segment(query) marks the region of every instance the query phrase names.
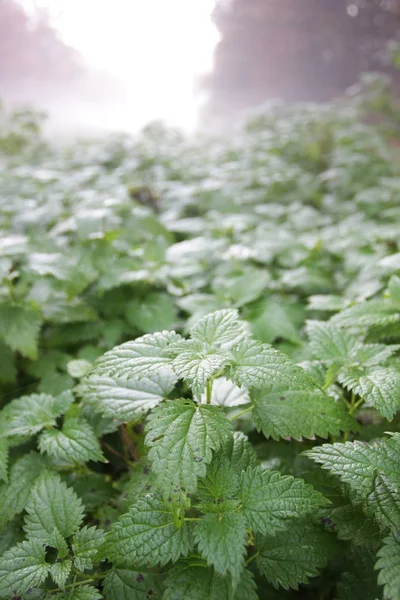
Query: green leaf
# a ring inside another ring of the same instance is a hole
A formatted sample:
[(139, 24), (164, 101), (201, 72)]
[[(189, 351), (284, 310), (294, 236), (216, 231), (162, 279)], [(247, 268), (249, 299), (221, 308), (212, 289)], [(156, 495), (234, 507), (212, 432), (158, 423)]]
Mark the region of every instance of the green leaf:
[(0, 479), (8, 483), (8, 457), (9, 453), (8, 440), (0, 438)]
[(181, 522), (179, 528), (175, 523), (174, 506), (165, 504), (160, 498), (148, 495), (137, 500), (135, 504), (114, 524), (106, 535), (105, 541), (100, 551), (100, 558), (107, 557), (117, 565), (147, 565), (151, 567), (165, 564), (170, 561), (177, 561), (180, 556), (186, 556), (190, 550), (192, 545), (190, 534), (186, 524)]
[(296, 381), (285, 389), (278, 390), (266, 388), (261, 392), (253, 396), (254, 406), (253, 415), (257, 426), (266, 437), (271, 437), (276, 440), (282, 438), (291, 437), (298, 440), (305, 438), (312, 439), (316, 436), (326, 438), (330, 435), (337, 436), (343, 431), (359, 431), (359, 426), (355, 420), (347, 411), (343, 403), (336, 401), (318, 389), (296, 389)]
[(172, 297), (164, 293), (150, 293), (144, 299), (140, 300), (135, 299), (128, 303), (126, 310), (126, 317), (129, 323), (135, 326), (140, 332), (151, 333), (171, 328), (176, 318), (176, 308)]
[(286, 386), (288, 390), (292, 386), (309, 384), (312, 388), (312, 379), (304, 370), (292, 363), (288, 357), (268, 345), (255, 341), (245, 341), (235, 346), (231, 351), (232, 356), (228, 373), (229, 378), (239, 385), (244, 385), (248, 388), (258, 388), (262, 389), (265, 385)]
[(372, 327), (391, 325), (397, 323), (400, 319), (400, 314), (396, 309), (395, 305), (390, 302), (382, 300), (371, 300), (344, 309), (331, 319), (331, 323), (339, 327), (357, 331), (367, 330)]
[(165, 402), (151, 412), (148, 418), (147, 433), (145, 443), (150, 447), (149, 456), (160, 484), (168, 495), (172, 488), (183, 488), (190, 493), (195, 492), (197, 485), (197, 477), (205, 477), (206, 465), (212, 461), (212, 450), (217, 451), (229, 438), (231, 434), (231, 425), (220, 410), (216, 406), (204, 405), (197, 405), (190, 400), (181, 399)]
[(1, 419), (7, 429), (7, 436), (19, 436), (34, 435), (46, 427), (55, 426), (57, 417), (66, 412), (73, 401), (73, 396), (69, 394), (63, 394), (57, 397), (44, 394), (33, 394), (29, 396), (23, 396), (10, 402), (2, 411), (1, 415)]
[(399, 485), (395, 486), (388, 478), (383, 475), (377, 474), (373, 483), (373, 491), (368, 495), (367, 504), (368, 512), (372, 512), (380, 524), (384, 527), (389, 527), (396, 532), (400, 529), (400, 507), (398, 503)]
[(229, 460), (231, 465), (235, 472), (240, 474), (241, 472), (251, 466), (257, 466), (258, 462), (255, 450), (244, 433), (237, 430), (224, 446), (222, 450)]
[(101, 413), (106, 417), (111, 417), (121, 422), (126, 422), (140, 418), (143, 414), (156, 406), (171, 393), (178, 378), (172, 373), (164, 370), (159, 374), (154, 374), (150, 377), (134, 378), (122, 378), (91, 375), (79, 388), (79, 392), (87, 403), (97, 412)]
[(0, 307), (0, 336), (11, 349), (19, 352), (24, 356), (33, 360), (37, 358), (39, 333), (42, 321), (41, 312), (29, 307), (17, 306), (13, 306), (3, 303)]
[(243, 515), (238, 512), (225, 512), (218, 514), (208, 514), (202, 517), (196, 524), (194, 530), (194, 537), (201, 555), (206, 559), (209, 566), (213, 566), (216, 572), (222, 575), (229, 573), (237, 581), (244, 566), (244, 557), (246, 550), (246, 522)]
[(391, 368), (377, 367), (361, 371), (354, 369), (348, 369), (343, 372), (339, 378), (340, 383), (345, 387), (353, 392), (363, 398), (367, 405), (376, 408), (386, 419), (391, 420), (400, 407), (400, 373)]
[(39, 540), (29, 540), (18, 544), (5, 552), (0, 559), (0, 597), (8, 600), (14, 596), (24, 594), (30, 588), (39, 586), (44, 582), (47, 577), (50, 565), (46, 564), (44, 544)]
[(307, 321), (307, 330), (310, 346), (315, 357), (319, 360), (329, 362), (342, 363), (346, 363), (350, 354), (359, 342), (357, 337), (335, 326), (329, 322), (315, 321)]
[(125, 343), (112, 349), (97, 360), (93, 369), (92, 374), (111, 377), (125, 377), (129, 379), (133, 378), (148, 377), (155, 373), (162, 374), (166, 372), (173, 377), (169, 364), (173, 361), (168, 352), (168, 345), (175, 343), (182, 338), (174, 332), (165, 331), (160, 333), (148, 334), (136, 339)]
[(12, 519), (16, 515), (22, 512), (27, 502), (31, 489), (40, 475), (46, 470), (47, 464), (44, 458), (35, 453), (30, 453), (17, 460), (12, 466), (10, 470), (8, 485), (4, 484), (0, 485), (0, 530), (2, 530), (5, 524)]
[(375, 568), (380, 571), (378, 577), (378, 583), (384, 586), (384, 593), (383, 595), (385, 600), (397, 600), (400, 595), (400, 542), (397, 536), (388, 536), (383, 541), (383, 545), (377, 554), (378, 558)]
[[(157, 576), (150, 573), (125, 569), (112, 569), (105, 578), (103, 584), (103, 591), (105, 600), (144, 600), (146, 597), (150, 600), (161, 600), (161, 594), (159, 593), (159, 584), (157, 580)], [(149, 595), (149, 590), (152, 593)]]
[(0, 354), (1, 358), (0, 365), (0, 382), (5, 383), (10, 383), (14, 382), (17, 375), (17, 370), (15, 364), (15, 360), (13, 351), (0, 339)]
[(374, 488), (375, 477), (377, 472), (395, 486), (400, 485), (400, 464), (399, 460), (400, 450), (400, 435), (396, 434), (389, 439), (378, 439), (370, 443), (357, 441), (344, 443), (326, 444), (305, 452), (307, 456), (323, 466), (322, 467), (338, 477), (350, 487), (357, 499), (365, 501)]
[(223, 370), (229, 359), (229, 355), (227, 352), (211, 353), (207, 350), (202, 352), (202, 345), (189, 340), (186, 344), (186, 350), (181, 352), (174, 360), (172, 364), (172, 368), (178, 377), (188, 382), (191, 386), (195, 395), (199, 398), (204, 390), (207, 380), (211, 378)]
[(74, 564), (77, 569), (82, 572), (93, 568), (93, 563), (99, 547), (104, 540), (104, 532), (96, 527), (86, 527), (86, 526), (75, 533), (72, 543), (72, 548), (74, 555)]
[(28, 536), (32, 538), (37, 538), (43, 541), (48, 541), (54, 530), (57, 529), (65, 539), (75, 533), (79, 527), (83, 518), (84, 511), (80, 500), (72, 489), (68, 488), (58, 475), (49, 472), (41, 475), (33, 487), (25, 508), (28, 514), (25, 519), (25, 530)]
[(72, 567), (72, 562), (70, 559), (66, 559), (66, 560), (52, 564), (49, 570), (51, 577), (56, 585), (63, 590), (71, 571)]
[(206, 476), (198, 481), (197, 497), (200, 502), (216, 502), (216, 510), (223, 500), (229, 500), (237, 497), (239, 489), (239, 478), (237, 473), (232, 467), (229, 459), (220, 452), (214, 456), (212, 463), (207, 468)]
[(92, 367), (92, 363), (86, 360), (82, 359), (78, 359), (76, 360), (72, 360), (68, 362), (67, 367), (67, 371), (70, 376), (74, 378), (79, 379), (85, 376), (89, 372)]
[(181, 563), (175, 566), (169, 571), (165, 581), (165, 591), (163, 596), (163, 600), (258, 600), (255, 583), (251, 572), (246, 569), (242, 571), (236, 593), (235, 593), (232, 582), (229, 578), (220, 576), (211, 567), (192, 565), (188, 562), (187, 564)]
[(45, 600), (101, 600), (103, 597), (99, 591), (93, 587), (88, 585), (84, 585), (82, 586), (76, 587), (72, 590), (68, 589), (66, 592), (62, 592), (58, 594), (48, 594), (45, 598)]
[(92, 428), (87, 421), (81, 418), (70, 418), (65, 420), (61, 430), (50, 429), (42, 432), (38, 440), (38, 446), (41, 453), (45, 453), (67, 463), (84, 463), (91, 460), (106, 462), (101, 449), (100, 444)]
[(346, 557), (346, 562), (345, 571), (341, 574), (340, 579), (337, 584), (338, 600), (357, 600), (361, 598), (364, 600), (375, 600), (382, 597), (382, 588), (378, 585), (376, 571), (374, 571), (374, 565), (376, 558), (376, 550), (373, 546), (364, 544), (364, 547), (360, 547), (352, 548), (350, 553)]
[(258, 311), (255, 316), (250, 321), (252, 331), (255, 338), (266, 343), (273, 343), (277, 338), (282, 338), (298, 345), (301, 340), (299, 334), (292, 321), (295, 320), (292, 315), (294, 307), (285, 302), (281, 302), (269, 298), (263, 301), (262, 308), (262, 312)]
[(223, 349), (229, 349), (247, 337), (246, 324), (239, 319), (238, 311), (235, 309), (223, 309), (209, 314), (203, 317), (194, 324), (190, 331), (191, 339), (206, 345), (210, 348), (215, 347)]
[(242, 473), (240, 495), (244, 514), (248, 524), (252, 529), (265, 535), (272, 534), (287, 527), (287, 521), (296, 518), (301, 518), (314, 513), (329, 502), (324, 496), (315, 490), (312, 486), (307, 484), (301, 479), (297, 479), (290, 476), (282, 476), (278, 471), (263, 470), (259, 467), (251, 467)]
[(302, 583), (308, 583), (309, 577), (316, 577), (319, 573), (319, 568), (325, 566), (333, 554), (334, 548), (334, 537), (311, 524), (302, 522), (298, 523), (294, 522), (286, 529), (275, 534), (277, 535), (264, 537), (259, 534), (256, 538), (256, 544), (258, 555), (256, 561), (259, 570), (274, 587), (278, 587), (298, 589), (298, 585)]

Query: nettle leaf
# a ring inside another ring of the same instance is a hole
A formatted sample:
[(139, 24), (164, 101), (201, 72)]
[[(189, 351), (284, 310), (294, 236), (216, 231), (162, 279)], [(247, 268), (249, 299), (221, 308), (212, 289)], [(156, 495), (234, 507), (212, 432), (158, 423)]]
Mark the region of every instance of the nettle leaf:
[(33, 487), (25, 508), (27, 514), (24, 528), (28, 536), (32, 538), (37, 538), (43, 541), (48, 541), (54, 530), (57, 529), (65, 539), (75, 533), (79, 527), (82, 521), (84, 513), (81, 501), (77, 496), (74, 491), (65, 484), (58, 475), (49, 472), (41, 475)]
[[(223, 407), (234, 407), (244, 405), (250, 403), (250, 398), (248, 390), (244, 387), (239, 387), (224, 377), (219, 377), (213, 380), (211, 399), (211, 404)], [(206, 396), (204, 393), (201, 400), (204, 404), (206, 401)]]
[(337, 476), (350, 487), (357, 498), (365, 501), (374, 488), (375, 477), (377, 472), (395, 486), (400, 485), (400, 464), (399, 460), (400, 450), (400, 435), (397, 434), (388, 439), (378, 439), (370, 443), (357, 441), (344, 443), (326, 444), (305, 452), (304, 454), (318, 463), (325, 469)]
[(72, 548), (74, 555), (74, 564), (77, 569), (82, 572), (93, 568), (93, 564), (99, 547), (104, 540), (104, 531), (95, 527), (86, 527), (86, 526), (75, 533), (72, 543)]
[(267, 437), (271, 437), (276, 440), (280, 438), (290, 437), (299, 440), (303, 438), (313, 439), (316, 435), (326, 439), (329, 435), (338, 436), (343, 431), (359, 431), (359, 426), (355, 419), (348, 413), (343, 403), (339, 402), (328, 396), (320, 389), (296, 389), (296, 381), (292, 386), (282, 389), (266, 388), (261, 392), (253, 395), (254, 407), (253, 414), (257, 427)]
[(293, 364), (287, 356), (268, 345), (257, 341), (250, 340), (240, 343), (231, 350), (232, 356), (228, 370), (228, 377), (240, 386), (244, 385), (248, 388), (262, 388), (266, 385), (276, 385), (287, 386), (287, 390), (296, 385), (303, 385), (312, 381), (309, 375), (301, 368)]
[(400, 372), (390, 368), (380, 367), (376, 367), (365, 370), (347, 369), (339, 375), (339, 382), (346, 388), (363, 398), (367, 405), (376, 408), (381, 414), (390, 421), (400, 408)]
[(296, 479), (290, 476), (283, 476), (277, 471), (264, 470), (259, 467), (251, 467), (242, 473), (240, 494), (244, 515), (249, 526), (255, 531), (265, 534), (272, 534), (287, 527), (287, 520), (304, 517), (314, 512), (330, 502), (323, 495), (315, 490), (312, 486), (307, 484), (301, 479)]
[(57, 562), (51, 565), (49, 572), (52, 579), (57, 586), (63, 590), (71, 571), (72, 567), (72, 562), (69, 558), (60, 562)]
[(245, 322), (240, 320), (237, 309), (222, 309), (209, 314), (198, 320), (190, 330), (191, 339), (212, 348), (217, 347), (224, 349), (229, 349), (243, 340), (248, 337), (247, 326)]
[(194, 538), (201, 555), (207, 560), (208, 565), (213, 566), (216, 572), (222, 575), (230, 573), (236, 581), (240, 576), (240, 573), (244, 566), (244, 558), (246, 551), (246, 541), (247, 537), (246, 528), (246, 521), (242, 513), (236, 512), (225, 512), (218, 514), (208, 514), (201, 518), (196, 524), (194, 530)]
[(162, 600), (258, 600), (255, 583), (251, 572), (246, 569), (242, 570), (236, 592), (233, 589), (232, 581), (227, 577), (223, 577), (209, 567), (180, 563), (174, 567), (169, 571), (165, 581), (165, 590)]
[(377, 575), (374, 569), (376, 558), (376, 548), (369, 543), (361, 547), (352, 548), (346, 557), (346, 565), (337, 584), (338, 600), (356, 600), (361, 597), (364, 600), (375, 600), (382, 597), (382, 589), (377, 582)]
[(125, 378), (109, 377), (93, 375), (84, 381), (79, 390), (85, 401), (96, 411), (107, 417), (115, 419), (121, 423), (139, 419), (143, 414), (156, 406), (171, 393), (177, 381), (177, 376), (171, 371), (163, 370), (158, 374), (154, 373), (151, 377), (133, 378)]
[(9, 448), (7, 439), (0, 439), (0, 479), (8, 483), (8, 466)]
[(206, 476), (198, 481), (197, 497), (200, 502), (213, 502), (217, 501), (217, 509), (221, 500), (228, 500), (238, 497), (239, 485), (239, 478), (237, 473), (232, 467), (228, 458), (220, 452), (215, 455), (211, 464), (207, 466)]
[(76, 588), (72, 590), (68, 589), (66, 592), (62, 592), (57, 594), (48, 594), (45, 598), (45, 600), (102, 600), (103, 596), (98, 590), (93, 587), (89, 585), (83, 585)]
[(160, 600), (161, 596), (159, 583), (156, 575), (142, 571), (136, 571), (125, 569), (112, 569), (106, 576), (103, 583), (103, 593), (106, 600), (142, 600), (147, 597), (150, 600)]
[(4, 407), (1, 414), (2, 420), (7, 430), (7, 436), (17, 436), (35, 435), (45, 427), (55, 426), (57, 417), (66, 412), (74, 400), (73, 395), (69, 393), (65, 393), (55, 397), (45, 394), (34, 394), (27, 396), (23, 396), (12, 401)]
[(76, 379), (79, 379), (83, 377), (88, 374), (92, 367), (92, 363), (87, 360), (83, 359), (75, 359), (77, 360), (72, 360), (67, 363), (67, 371), (70, 376)]
[(17, 460), (12, 466), (10, 470), (8, 485), (4, 484), (0, 485), (0, 531), (4, 525), (16, 515), (22, 512), (28, 499), (30, 492), (36, 481), (47, 468), (47, 463), (45, 459), (38, 454), (32, 452)]
[(383, 527), (389, 527), (396, 532), (400, 529), (400, 507), (398, 502), (399, 494), (399, 485), (395, 485), (383, 475), (377, 474), (373, 483), (373, 491), (369, 495), (367, 501), (367, 511), (373, 513), (375, 517)]
[(184, 489), (190, 493), (195, 492), (197, 485), (197, 478), (206, 476), (206, 465), (212, 461), (212, 450), (217, 451), (229, 438), (231, 434), (231, 425), (218, 407), (207, 405), (196, 405), (192, 400), (180, 399), (165, 402), (151, 412), (148, 418), (147, 431), (145, 442), (150, 448), (149, 455), (155, 473), (160, 484), (164, 489), (167, 495), (171, 493), (171, 488)]
[(191, 386), (194, 394), (199, 397), (204, 390), (207, 380), (211, 378), (223, 370), (230, 357), (227, 352), (211, 352), (207, 350), (203, 351), (202, 344), (188, 340), (185, 345), (186, 349), (180, 352), (173, 362), (172, 367), (178, 377), (188, 382)]
[(173, 324), (176, 318), (176, 308), (172, 297), (164, 293), (151, 293), (141, 300), (135, 299), (128, 303), (126, 310), (126, 317), (129, 323), (135, 326), (140, 332), (149, 333), (155, 332), (170, 328)]
[(371, 300), (346, 308), (331, 318), (331, 323), (341, 328), (347, 328), (354, 331), (367, 330), (372, 327), (391, 325), (397, 323), (400, 319), (400, 312), (398, 312), (395, 305), (386, 300)]
[(308, 320), (306, 329), (309, 337), (310, 346), (315, 357), (319, 360), (329, 362), (342, 363), (346, 363), (350, 354), (360, 341), (356, 336), (352, 335), (329, 322), (316, 321)]
[(11, 349), (19, 352), (24, 356), (34, 361), (37, 357), (38, 348), (37, 348), (40, 329), (42, 322), (42, 317), (40, 312), (34, 308), (19, 306), (13, 306), (3, 303), (0, 307), (0, 336)]
[(385, 600), (397, 600), (400, 595), (400, 542), (397, 536), (393, 535), (385, 538), (383, 541), (383, 545), (377, 553), (378, 560), (374, 568), (380, 571), (378, 577), (378, 583), (384, 586), (384, 591), (383, 596)]
[(230, 439), (224, 446), (221, 451), (226, 455), (232, 468), (236, 473), (240, 473), (244, 470), (251, 466), (257, 466), (258, 462), (256, 453), (253, 447), (244, 433), (236, 431)]
[(50, 429), (42, 432), (38, 440), (38, 446), (41, 453), (45, 453), (67, 463), (84, 463), (88, 461), (99, 461), (106, 462), (101, 449), (100, 444), (92, 428), (86, 420), (82, 418), (70, 418), (65, 420), (61, 430)]
[(0, 597), (8, 600), (14, 596), (25, 594), (26, 590), (42, 585), (46, 579), (49, 571), (50, 565), (46, 563), (45, 552), (45, 545), (39, 540), (29, 540), (18, 544), (5, 552), (0, 559)]
[(152, 334), (147, 334), (133, 341), (127, 342), (112, 349), (97, 360), (91, 374), (112, 377), (125, 377), (129, 379), (133, 378), (148, 377), (154, 373), (164, 373), (165, 371), (171, 375), (170, 363), (172, 359), (168, 351), (168, 346), (178, 341), (182, 338), (175, 332), (165, 331)]
[(308, 583), (309, 578), (319, 575), (319, 568), (325, 566), (335, 550), (335, 542), (332, 535), (309, 523), (301, 522), (293, 522), (288, 528), (273, 535), (264, 537), (260, 535), (256, 536), (257, 557), (256, 563), (260, 571), (275, 588), (282, 587), (286, 589), (298, 589), (298, 585), (302, 583)]
[(192, 543), (190, 533), (186, 524), (181, 521), (177, 527), (173, 504), (165, 504), (159, 497), (147, 495), (146, 497), (139, 498), (134, 505), (130, 507), (129, 511), (113, 524), (110, 530), (106, 535), (104, 543), (100, 550), (100, 558), (106, 557), (118, 565), (142, 566), (146, 565), (151, 567), (165, 564), (170, 561), (177, 561), (180, 556), (186, 556), (192, 547)]
[(365, 367), (370, 367), (380, 365), (385, 362), (400, 349), (400, 345), (390, 344), (392, 345), (378, 344), (374, 344), (361, 344), (355, 349), (354, 356), (361, 365)]

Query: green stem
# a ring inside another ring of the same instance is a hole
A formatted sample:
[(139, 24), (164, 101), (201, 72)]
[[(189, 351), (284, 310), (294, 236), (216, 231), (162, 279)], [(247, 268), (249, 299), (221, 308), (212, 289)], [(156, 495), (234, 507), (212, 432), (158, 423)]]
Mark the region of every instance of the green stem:
[(89, 583), (93, 583), (101, 580), (106, 577), (106, 576), (109, 572), (108, 570), (107, 572), (98, 574), (98, 575), (87, 578), (77, 582), (76, 579), (76, 574), (73, 581), (74, 582), (70, 584), (65, 586), (63, 590), (60, 588), (53, 589), (48, 591), (49, 595), (51, 593), (58, 593), (66, 590), (69, 589), (73, 591), (75, 587), (88, 584)]
[(258, 551), (248, 559), (245, 564), (246, 564), (246, 566), (248, 565), (259, 556), (259, 552)]
[[(357, 409), (364, 401), (362, 398), (356, 399), (357, 398), (356, 394), (352, 391), (350, 403), (348, 403), (349, 407), (349, 413), (350, 415), (354, 415), (354, 414)], [(349, 432), (346, 432), (343, 439), (344, 443), (348, 441), (349, 436)]]
[(187, 521), (199, 521), (200, 519), (199, 517), (195, 518), (195, 517), (190, 518), (192, 517), (185, 517), (184, 520)]
[(250, 406), (237, 414), (230, 418), (229, 417), (229, 421), (233, 421), (241, 417), (241, 416), (250, 412), (253, 410), (253, 406)]
[(206, 404), (210, 404), (211, 403), (212, 389), (213, 383), (213, 379), (211, 379), (207, 381), (206, 394)]

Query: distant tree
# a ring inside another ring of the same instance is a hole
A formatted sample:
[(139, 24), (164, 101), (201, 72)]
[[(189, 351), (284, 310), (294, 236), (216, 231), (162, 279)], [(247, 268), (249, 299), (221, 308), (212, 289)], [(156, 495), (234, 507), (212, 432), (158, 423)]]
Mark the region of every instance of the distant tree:
[(60, 39), (49, 21), (45, 12), (40, 11), (35, 19), (28, 15), (16, 0), (0, 0), (0, 96), (9, 90), (33, 84), (52, 82), (52, 84), (59, 82), (67, 83), (80, 77), (82, 73), (82, 67), (79, 54)]
[(213, 72), (204, 79), (203, 85), (210, 95), (210, 103), (216, 111), (224, 112), (257, 105), (270, 99), (279, 97), (289, 100), (308, 100), (325, 101), (342, 92), (356, 81), (360, 73), (371, 70), (387, 70), (389, 65), (385, 61), (387, 41), (400, 36), (400, 0), (219, 0), (212, 17), (222, 37), (215, 51)]

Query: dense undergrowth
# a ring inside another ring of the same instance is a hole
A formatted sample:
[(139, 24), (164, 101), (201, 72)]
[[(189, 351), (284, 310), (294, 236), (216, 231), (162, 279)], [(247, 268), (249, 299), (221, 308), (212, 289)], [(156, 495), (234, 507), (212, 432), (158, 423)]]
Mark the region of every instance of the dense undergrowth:
[[(0, 441), (0, 598), (59, 600), (228, 600), (285, 599), (394, 600), (400, 598), (400, 418), (400, 175), (395, 104), (372, 83), (359, 97), (326, 107), (282, 107), (255, 115), (244, 127), (224, 139), (188, 141), (178, 133), (154, 124), (134, 139), (122, 136), (54, 148), (40, 138), (36, 116), (27, 112), (3, 119), (0, 128), (0, 380), (1, 384)], [(365, 120), (365, 104), (381, 114)]]

